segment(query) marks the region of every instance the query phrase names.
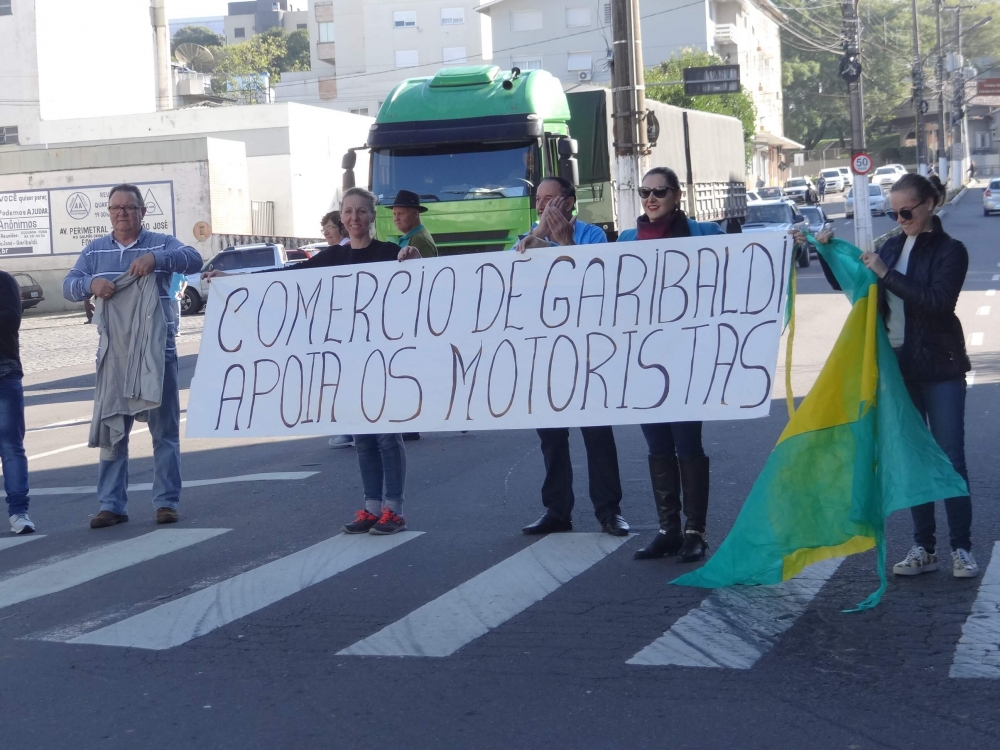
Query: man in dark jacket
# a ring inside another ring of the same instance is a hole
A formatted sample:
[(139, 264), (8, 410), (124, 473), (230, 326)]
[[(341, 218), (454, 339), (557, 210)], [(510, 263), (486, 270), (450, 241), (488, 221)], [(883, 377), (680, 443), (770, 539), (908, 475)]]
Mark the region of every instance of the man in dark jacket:
[(19, 355), (19, 331), (22, 313), (19, 286), (10, 274), (0, 271), (0, 461), (2, 465), (9, 519), (12, 533), (19, 534), (32, 533), (36, 527), (28, 516), (29, 496), (27, 461), (23, 445), (25, 430), (22, 378), (23, 373)]

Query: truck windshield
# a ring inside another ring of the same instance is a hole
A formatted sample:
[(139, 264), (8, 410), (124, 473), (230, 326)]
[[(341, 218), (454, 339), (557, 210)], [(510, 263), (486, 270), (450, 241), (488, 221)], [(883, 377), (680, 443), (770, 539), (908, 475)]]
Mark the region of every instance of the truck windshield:
[(791, 218), (789, 208), (784, 205), (757, 205), (748, 207), (746, 223), (749, 224), (755, 223), (764, 224), (782, 224), (791, 223)]
[(396, 148), (375, 150), (373, 158), (373, 190), (382, 205), (391, 201), (399, 190), (404, 189), (419, 193), (422, 203), (529, 196), (537, 181), (536, 173), (540, 162), (537, 143), (522, 144), (469, 144), (414, 148)]

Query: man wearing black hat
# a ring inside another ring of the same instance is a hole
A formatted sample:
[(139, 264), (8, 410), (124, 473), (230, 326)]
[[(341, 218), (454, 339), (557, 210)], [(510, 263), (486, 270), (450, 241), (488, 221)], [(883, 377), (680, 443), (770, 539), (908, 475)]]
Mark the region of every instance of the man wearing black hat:
[(426, 207), (420, 205), (420, 198), (416, 193), (406, 190), (399, 190), (392, 205), (394, 223), (402, 235), (396, 242), (402, 247), (411, 246), (418, 248), (422, 258), (437, 257), (439, 253), (432, 236), (422, 224), (420, 215), (427, 211)]

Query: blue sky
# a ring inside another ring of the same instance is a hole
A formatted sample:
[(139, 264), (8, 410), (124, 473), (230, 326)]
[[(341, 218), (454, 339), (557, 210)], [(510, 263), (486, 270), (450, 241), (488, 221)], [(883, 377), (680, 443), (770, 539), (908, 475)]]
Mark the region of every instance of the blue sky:
[(222, 16), (227, 14), (228, 0), (166, 0), (166, 11), (168, 19)]

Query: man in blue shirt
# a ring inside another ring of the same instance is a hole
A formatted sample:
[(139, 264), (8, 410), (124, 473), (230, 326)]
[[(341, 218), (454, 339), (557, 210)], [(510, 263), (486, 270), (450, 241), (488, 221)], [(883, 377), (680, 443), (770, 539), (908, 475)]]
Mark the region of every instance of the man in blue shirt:
[[(600, 228), (577, 219), (573, 215), (576, 203), (575, 187), (568, 181), (559, 177), (547, 177), (540, 182), (536, 190), (536, 206), (540, 220), (515, 246), (520, 253), (533, 249), (546, 250), (563, 246), (607, 243), (606, 235)], [(538, 428), (546, 474), (542, 488), (542, 501), (547, 511), (540, 519), (522, 529), (523, 533), (532, 535), (572, 531), (571, 516), (574, 504), (572, 465), (569, 447), (569, 430), (565, 428)], [(596, 516), (604, 532), (616, 536), (627, 536), (630, 528), (621, 515), (622, 492), (616, 446), (612, 428), (608, 426), (580, 427), (586, 445), (590, 494)]]
[[(173, 274), (192, 274), (201, 271), (202, 259), (197, 250), (182, 243), (175, 237), (148, 231), (141, 225), (146, 209), (141, 192), (135, 185), (123, 184), (110, 189), (108, 210), (113, 230), (111, 234), (93, 241), (85, 247), (63, 284), (63, 296), (70, 301), (83, 301), (90, 293), (108, 301), (115, 293), (114, 279), (125, 273), (137, 276), (154, 274), (161, 306), (167, 325), (164, 374), (160, 407), (148, 411), (148, 423), (154, 452), (153, 500), (158, 524), (177, 522), (177, 506), (181, 489), (178, 368), (175, 339), (178, 323), (176, 301), (169, 295)], [(129, 520), (126, 512), (128, 475), (128, 435), (134, 418), (125, 417), (125, 435), (118, 444), (115, 459), (100, 460), (98, 472), (98, 496), (100, 511), (90, 522), (91, 528), (104, 528)]]

